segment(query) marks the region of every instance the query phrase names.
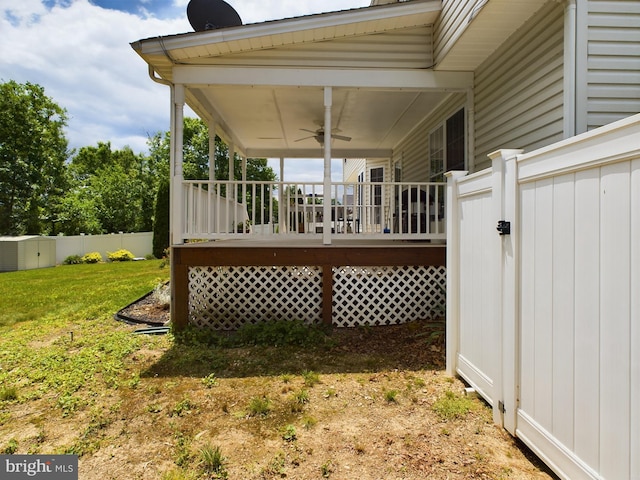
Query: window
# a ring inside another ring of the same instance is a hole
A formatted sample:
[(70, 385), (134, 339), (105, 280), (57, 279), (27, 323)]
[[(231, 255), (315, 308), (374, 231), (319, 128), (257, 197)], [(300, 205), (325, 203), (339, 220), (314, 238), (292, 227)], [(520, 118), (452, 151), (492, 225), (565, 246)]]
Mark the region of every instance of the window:
[(465, 110), (461, 109), (449, 118), (441, 125), (431, 132), (429, 139), (430, 181), (435, 182), (444, 182), (444, 173), (451, 170), (464, 170), (465, 163), (466, 139)]

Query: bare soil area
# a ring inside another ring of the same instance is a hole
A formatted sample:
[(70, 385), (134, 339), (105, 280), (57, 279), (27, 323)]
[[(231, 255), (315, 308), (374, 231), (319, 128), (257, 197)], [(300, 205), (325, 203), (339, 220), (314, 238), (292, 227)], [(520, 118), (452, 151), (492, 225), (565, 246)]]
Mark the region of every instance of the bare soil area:
[[(482, 400), (465, 396), (465, 384), (444, 374), (444, 328), (441, 322), (418, 321), (399, 326), (332, 330), (326, 342), (310, 347), (263, 347), (222, 348), (213, 346), (177, 344), (168, 336), (144, 336), (139, 349), (129, 357), (127, 380), (118, 388), (88, 402), (89, 406), (68, 417), (44, 418), (38, 415), (38, 402), (11, 406), (10, 416), (25, 418), (23, 430), (10, 432), (22, 447), (35, 452), (63, 450), (71, 444), (80, 456), (80, 478), (84, 480), (133, 479), (305, 479), (378, 480), (407, 479), (545, 479), (554, 478), (540, 462), (506, 432), (493, 424), (489, 407)], [(155, 317), (160, 310), (147, 303), (127, 311), (145, 321)], [(213, 467), (210, 453), (217, 450), (224, 457)], [(133, 330), (140, 327), (118, 326)]]

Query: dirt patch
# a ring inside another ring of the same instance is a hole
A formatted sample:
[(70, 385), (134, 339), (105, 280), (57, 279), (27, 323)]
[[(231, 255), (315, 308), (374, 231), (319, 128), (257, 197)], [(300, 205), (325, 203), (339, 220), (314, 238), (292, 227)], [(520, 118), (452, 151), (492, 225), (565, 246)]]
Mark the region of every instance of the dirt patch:
[[(19, 439), (18, 453), (72, 452), (81, 455), (79, 476), (84, 480), (132, 479), (151, 480), (227, 478), (232, 479), (338, 479), (342, 480), (507, 479), (554, 479), (542, 464), (506, 432), (493, 424), (490, 408), (480, 399), (465, 397), (465, 384), (445, 374), (444, 326), (442, 322), (418, 321), (399, 326), (332, 330), (325, 344), (309, 347), (257, 347), (227, 348), (179, 345), (168, 337), (141, 337), (141, 345), (132, 355), (117, 389), (86, 399), (86, 406), (63, 419), (54, 409), (45, 417), (20, 403), (0, 405), (6, 424), (0, 423), (0, 447), (13, 438)], [(158, 323), (166, 312), (153, 307), (148, 299), (127, 312)], [(217, 448), (224, 455), (224, 468), (217, 473), (207, 472), (204, 452)], [(462, 408), (448, 416), (436, 407), (449, 400)], [(42, 398), (44, 408), (56, 399)], [(19, 414), (21, 422), (9, 422)]]

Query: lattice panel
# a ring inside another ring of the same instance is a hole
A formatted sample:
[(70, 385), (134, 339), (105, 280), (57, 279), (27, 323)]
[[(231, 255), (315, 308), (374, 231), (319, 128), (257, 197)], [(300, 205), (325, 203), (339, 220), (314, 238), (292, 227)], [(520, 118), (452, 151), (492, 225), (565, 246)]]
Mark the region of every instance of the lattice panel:
[(333, 324), (340, 327), (350, 327), (367, 325), (372, 326), (399, 324), (414, 320), (432, 318), (443, 314), (446, 294), (446, 268), (427, 266), (404, 266), (402, 267), (334, 267), (333, 272)]
[(235, 330), (247, 323), (253, 324), (271, 320), (302, 320), (308, 323), (318, 323), (322, 321), (322, 267), (300, 267), (290, 266), (278, 267), (254, 266), (224, 267), (190, 267), (188, 275), (189, 281), (189, 319), (193, 324), (218, 330)]

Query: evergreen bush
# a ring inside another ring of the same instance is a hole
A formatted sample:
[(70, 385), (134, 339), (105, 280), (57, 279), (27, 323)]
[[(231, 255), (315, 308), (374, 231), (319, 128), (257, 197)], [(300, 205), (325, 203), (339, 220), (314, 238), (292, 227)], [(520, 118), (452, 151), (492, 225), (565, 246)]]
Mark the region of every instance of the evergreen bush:
[(169, 207), (170, 185), (168, 180), (164, 180), (159, 183), (156, 199), (153, 228), (152, 253), (158, 259), (163, 258), (165, 251), (169, 246)]

